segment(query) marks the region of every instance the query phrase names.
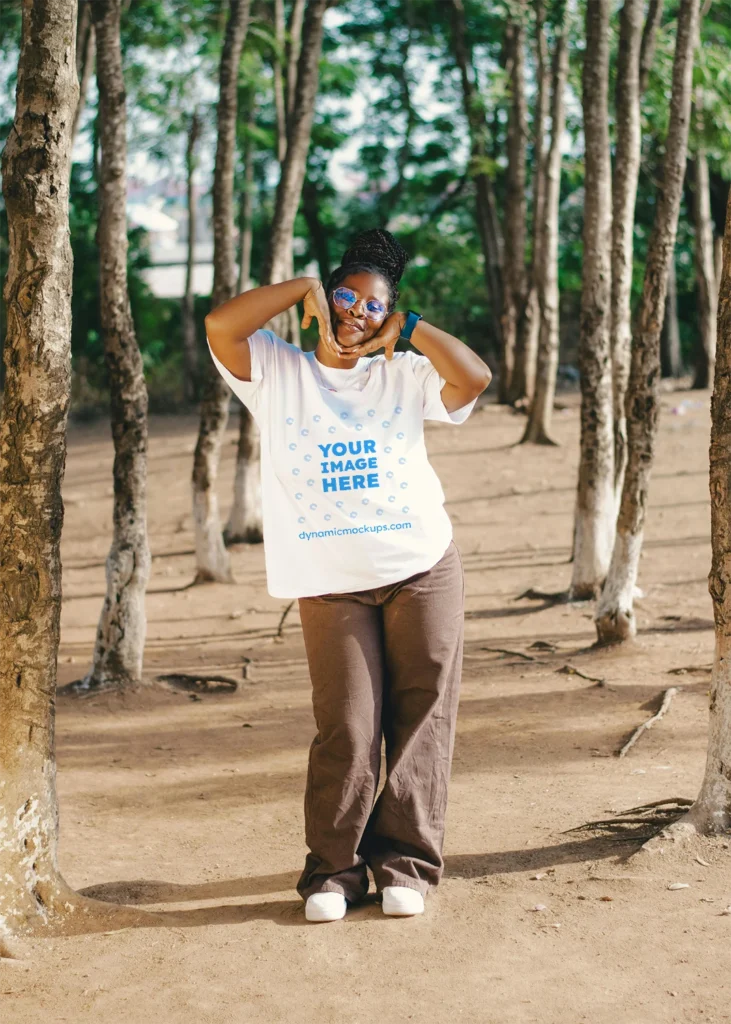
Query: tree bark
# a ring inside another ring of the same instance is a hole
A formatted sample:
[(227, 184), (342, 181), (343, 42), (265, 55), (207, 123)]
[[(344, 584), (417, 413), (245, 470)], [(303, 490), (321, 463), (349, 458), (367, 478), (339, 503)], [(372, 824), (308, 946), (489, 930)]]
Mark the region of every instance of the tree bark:
[[(627, 433), (625, 409), (625, 397), (629, 376), (631, 340), (631, 303), (634, 221), (641, 152), (640, 95), (640, 65), (643, 36), (644, 0), (625, 0), (620, 17), (620, 32), (615, 95), (616, 144), (614, 168), (612, 206), (611, 337), (614, 430), (614, 491), (617, 508), (620, 498), (627, 456)], [(645, 47), (652, 45), (645, 34)]]
[(91, 5), (90, 0), (80, 0), (78, 14), (76, 38), (76, 61), (79, 80), (79, 96), (73, 119), (72, 130), (72, 148), (77, 136), (86, 101), (88, 86), (94, 68), (96, 48), (96, 41), (93, 23), (91, 15)]
[(608, 85), (610, 0), (594, 0), (586, 5), (586, 45), (583, 70), (583, 106), (585, 149), (585, 188), (583, 242), (583, 263), (579, 352), (579, 367), (581, 378), (581, 442), (574, 536), (574, 561), (570, 594), (573, 599), (588, 599), (597, 596), (605, 578), (612, 550), (616, 506), (614, 500), (614, 460), (610, 328), (611, 296), (611, 171), (609, 141)]
[[(297, 81), (285, 155), (277, 191), (269, 244), (262, 269), (261, 284), (277, 283), (293, 277), (292, 243), (295, 217), (301, 198), (318, 86), (324, 15), (329, 0), (308, 0), (302, 28), (302, 41), (297, 70)], [(263, 538), (258, 461), (259, 457), (259, 435), (255, 422), (246, 409), (240, 412), (240, 429), (233, 503), (225, 535), (226, 542), (260, 542)], [(270, 322), (271, 328), (286, 340), (299, 343), (299, 336), (293, 337), (293, 325), (300, 326), (295, 305)]]
[(285, 45), (285, 29), (284, 0), (274, 0), (274, 23), (276, 48), (272, 60), (273, 82), (273, 89), (275, 104), (277, 152), (278, 162), (282, 165), (285, 158), (287, 146), (287, 113), (285, 99), (283, 76), (283, 60)]
[(197, 165), (196, 154), (196, 146), (199, 138), (201, 125), (199, 112), (197, 107), (192, 114), (189, 127), (186, 154), (188, 234), (185, 290), (182, 308), (185, 383), (185, 401), (192, 403), (198, 399), (199, 364), (195, 316), (195, 301), (193, 281), (195, 258), (195, 242), (197, 225), (194, 174)]
[(709, 388), (713, 380), (716, 344), (716, 327), (718, 300), (715, 269), (713, 227), (711, 216), (708, 160), (703, 149), (699, 148), (693, 161), (693, 215), (695, 235), (694, 252), (698, 306), (698, 334), (693, 389)]
[(115, 453), (113, 471), (113, 539), (106, 563), (106, 595), (98, 623), (92, 666), (80, 684), (80, 689), (133, 686), (141, 684), (146, 625), (145, 596), (151, 561), (147, 535), (147, 419), (148, 399), (141, 357), (132, 320), (127, 282), (126, 161), (126, 97), (122, 66), (120, 35), (121, 0), (97, 0), (92, 9), (98, 50), (97, 73), (101, 143), (98, 237), (100, 264), (101, 322), (110, 391), (112, 433)]
[(512, 370), (507, 381), (507, 401), (512, 404), (523, 403), (527, 397), (527, 341), (525, 311), (528, 293), (528, 282), (526, 268), (526, 220), (527, 216), (526, 181), (527, 104), (525, 90), (525, 31), (521, 21), (516, 20), (508, 23), (507, 30), (508, 62), (510, 86), (507, 133), (507, 164), (504, 232), (510, 243), (504, 251), (504, 283), (503, 328), (504, 350), (512, 349)]
[(661, 22), (665, 0), (649, 0), (646, 19), (642, 37), (640, 55), (639, 90), (641, 96), (646, 91), (653, 62), (657, 38), (657, 33)]
[(669, 263), (664, 317), (661, 338), (661, 376), (667, 378), (677, 378), (681, 376), (682, 372), (679, 325), (677, 307), (677, 281), (674, 256)]
[(72, 123), (80, 92), (75, 61), (76, 5), (65, 0), (23, 0), (15, 118), (2, 155), (2, 184), (8, 219), (9, 260), (3, 293), (7, 309), (7, 330), (4, 356), (6, 375), (0, 422), (0, 801), (0, 951), (12, 954), (12, 936), (45, 932), (71, 917), (84, 918), (90, 905), (65, 884), (57, 865), (58, 807), (55, 778), (55, 700), (62, 591), (60, 544), (64, 513), (61, 491), (65, 468), (67, 419), (70, 399), (72, 254), (69, 238), (69, 180), (72, 144)]
[(565, 125), (565, 96), (568, 71), (568, 30), (567, 17), (565, 13), (563, 23), (558, 29), (553, 59), (551, 93), (551, 140), (546, 166), (546, 184), (540, 257), (536, 262), (536, 279), (539, 310), (539, 331), (537, 361), (536, 386), (522, 443), (554, 444), (550, 431), (554, 400), (559, 353), (559, 304), (558, 271), (559, 211), (562, 152), (561, 146)]
[(504, 375), (501, 369), (500, 391), (506, 401), (510, 373), (512, 369), (512, 355), (504, 352), (502, 328), (503, 304), (503, 237), (492, 183), (487, 169), (488, 147), (486, 116), (484, 105), (475, 84), (470, 48), (467, 41), (463, 0), (452, 0), (452, 42), (455, 59), (460, 70), (464, 104), (470, 135), (470, 162), (468, 174), (474, 179), (476, 194), (476, 221), (483, 255), (486, 286), (491, 308), (491, 326), (496, 349), (501, 355), (501, 362), (506, 364)]
[(301, 51), (303, 22), (305, 7), (305, 0), (293, 0), (292, 5), (285, 49), (286, 53), (286, 90), (287, 96), (286, 105), (288, 134), (291, 127), (290, 122), (294, 111), (296, 92), (298, 63)]
[(687, 814), (673, 828), (704, 833), (722, 833), (731, 828), (731, 663), (731, 196), (730, 192), (723, 247), (723, 267), (721, 276), (718, 317), (718, 344), (715, 363), (715, 375), (711, 409), (710, 476), (712, 562), (709, 578), (709, 590), (713, 603), (715, 626), (715, 653), (711, 681), (709, 733), (705, 773), (698, 797)]
[[(249, 21), (250, 0), (231, 0), (220, 64), (220, 89), (217, 113), (217, 139), (213, 191), (214, 275), (212, 297), (213, 308), (234, 296), (235, 270), (233, 235), (233, 193), (238, 97), (238, 72), (241, 53)], [(195, 584), (206, 581), (233, 582), (228, 553), (225, 546), (221, 528), (217, 494), (215, 489), (222, 442), (227, 423), (231, 392), (210, 359), (205, 382), (205, 389), (201, 405), (199, 434), (195, 452), (192, 480), (196, 559)]]
[(253, 235), (252, 221), (254, 190), (254, 169), (252, 135), (256, 117), (256, 97), (252, 95), (249, 106), (242, 156), (244, 167), (244, 187), (240, 197), (239, 218), (239, 267), (237, 283), (237, 295), (251, 286), (251, 258)]
[[(537, 96), (534, 117), (532, 253), (527, 270), (527, 293), (523, 313), (518, 323), (518, 335), (517, 350), (522, 356), (516, 363), (516, 380), (521, 382), (521, 387), (515, 391), (522, 391), (526, 404), (530, 407), (536, 388), (537, 356), (541, 319), (537, 275), (544, 258), (546, 172), (545, 133), (550, 104), (549, 73), (545, 25), (545, 8), (543, 0), (535, 0), (536, 31), (535, 50)], [(515, 399), (516, 404), (523, 403), (520, 396)]]
[(630, 376), (627, 399), (628, 433), (628, 459), (617, 526), (617, 533), (608, 578), (595, 614), (599, 642), (618, 642), (634, 636), (636, 632), (633, 599), (643, 535), (650, 475), (654, 457), (658, 410), (658, 387), (660, 375), (660, 341), (669, 263), (673, 257), (685, 169), (690, 113), (693, 63), (698, 17), (698, 0), (679, 0), (668, 135), (665, 144), (662, 185), (658, 195), (655, 218), (648, 248), (641, 306), (633, 338)]

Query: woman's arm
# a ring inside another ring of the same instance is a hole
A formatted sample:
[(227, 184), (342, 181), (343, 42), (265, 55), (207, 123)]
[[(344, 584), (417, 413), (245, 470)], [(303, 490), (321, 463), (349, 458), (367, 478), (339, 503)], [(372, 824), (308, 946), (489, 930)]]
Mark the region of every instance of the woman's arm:
[(491, 382), (492, 374), (488, 366), (478, 355), (459, 339), (422, 320), (418, 321), (411, 336), (411, 344), (428, 358), (439, 374), (446, 381), (441, 391), (442, 400), (448, 412), (453, 412), (468, 404), (486, 389)]
[[(413, 346), (428, 358), (445, 382), (441, 390), (442, 401), (448, 412), (453, 412), (465, 406), (486, 389), (492, 378), (491, 370), (478, 355), (457, 338), (422, 320), (417, 322), (410, 339)], [(392, 358), (394, 349), (408, 314), (398, 311), (390, 315), (373, 338), (349, 349), (352, 355), (365, 355), (384, 347), (386, 359)]]
[(251, 379), (251, 364), (248, 337), (274, 317), (303, 299), (308, 292), (320, 283), (317, 278), (303, 277), (279, 283), (257, 287), (244, 292), (218, 306), (205, 317), (206, 332), (212, 351), (224, 366), (239, 379), (247, 381)]

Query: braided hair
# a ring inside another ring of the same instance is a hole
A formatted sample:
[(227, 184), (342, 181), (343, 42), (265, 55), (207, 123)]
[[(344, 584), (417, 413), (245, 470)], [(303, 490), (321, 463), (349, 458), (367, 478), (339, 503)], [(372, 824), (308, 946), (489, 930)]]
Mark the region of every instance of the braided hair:
[(410, 258), (406, 251), (389, 231), (379, 228), (374, 228), (360, 233), (353, 241), (342, 257), (341, 265), (333, 271), (329, 278), (325, 290), (329, 300), (331, 294), (348, 275), (360, 272), (366, 272), (378, 275), (387, 283), (389, 295), (388, 314), (393, 311), (399, 295), (397, 285)]

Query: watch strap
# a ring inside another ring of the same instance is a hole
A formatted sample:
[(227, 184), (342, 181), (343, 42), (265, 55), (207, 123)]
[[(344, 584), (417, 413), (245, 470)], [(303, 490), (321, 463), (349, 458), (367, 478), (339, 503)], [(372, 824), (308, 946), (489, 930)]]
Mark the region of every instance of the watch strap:
[(399, 340), (410, 341), (414, 329), (418, 321), (422, 319), (422, 315), (410, 309), (409, 308), (404, 325), (399, 336)]

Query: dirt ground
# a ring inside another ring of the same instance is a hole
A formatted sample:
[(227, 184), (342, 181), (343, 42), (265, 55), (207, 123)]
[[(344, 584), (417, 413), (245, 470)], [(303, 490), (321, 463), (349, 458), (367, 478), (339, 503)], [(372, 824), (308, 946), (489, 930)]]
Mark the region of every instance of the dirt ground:
[[(194, 417), (157, 418), (151, 425), (149, 531), (154, 563), (149, 587), (146, 671), (150, 680), (167, 673), (220, 673), (239, 682), (237, 692), (202, 696), (158, 687), (123, 698), (71, 698), (62, 688), (86, 671), (104, 591), (104, 563), (110, 540), (112, 447), (105, 423), (72, 427), (65, 485), (64, 596), (59, 674), (58, 745), (62, 872), (73, 887), (157, 913), (136, 928), (34, 941), (21, 961), (2, 961), (0, 1018), (4, 1024), (145, 1024), (402, 1024), (474, 1024), (689, 1024), (730, 1022), (731, 852), (723, 839), (627, 856), (636, 846), (566, 830), (653, 799), (695, 796), (703, 773), (713, 628), (706, 578), (710, 563), (707, 486), (708, 394), (664, 394), (660, 444), (641, 568), (638, 642), (622, 651), (587, 651), (594, 638), (591, 605), (556, 605), (516, 598), (530, 587), (554, 592), (567, 586), (578, 441), (577, 399), (555, 417), (556, 448), (516, 448), (525, 420), (487, 403), (463, 427), (429, 426), (427, 444), (443, 482), (467, 574), (467, 638), (458, 732), (448, 812), (445, 877), (420, 918), (388, 920), (370, 900), (333, 925), (308, 925), (294, 887), (305, 856), (302, 804), (307, 754), (314, 731), (302, 638), (295, 605), (276, 636), (286, 603), (266, 595), (262, 549), (239, 546), (232, 554), (237, 584), (189, 587), (194, 571), (189, 482), (196, 427)], [(612, 755), (634, 728), (652, 714), (663, 689), (682, 685), (666, 716), (623, 760)], [(237, 420), (232, 415), (218, 487), (226, 510), (232, 488)], [(565, 668), (606, 681), (601, 686)]]

